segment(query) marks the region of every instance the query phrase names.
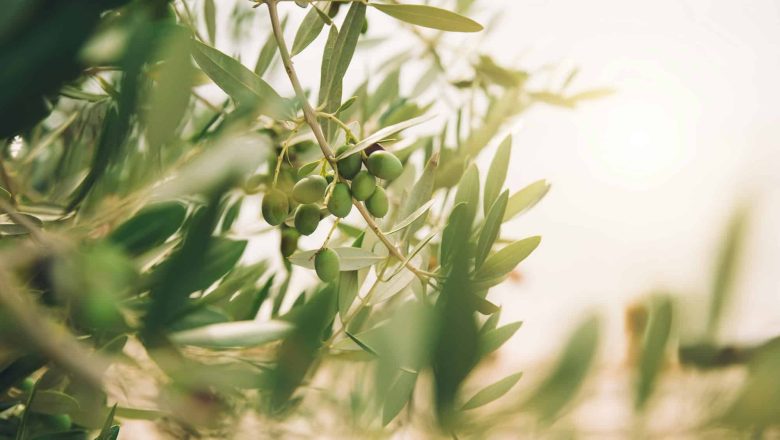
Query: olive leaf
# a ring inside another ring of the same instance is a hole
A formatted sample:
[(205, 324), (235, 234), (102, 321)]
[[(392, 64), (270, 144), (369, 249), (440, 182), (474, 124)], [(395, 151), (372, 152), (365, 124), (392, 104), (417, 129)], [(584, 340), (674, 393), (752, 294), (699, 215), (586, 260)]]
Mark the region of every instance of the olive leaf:
[(483, 30), (483, 26), (471, 19), (450, 11), (426, 5), (394, 4), (389, 4), (369, 3), (369, 5), (380, 11), (397, 19), (411, 24), (445, 31), (456, 32), (478, 32)]
[(507, 394), (515, 384), (519, 381), (522, 376), (522, 373), (515, 373), (504, 378), (484, 388), (478, 392), (465, 403), (462, 408), (464, 410), (468, 410), (477, 408), (492, 402)]
[[(338, 247), (333, 249), (339, 257), (340, 263), (340, 267), (342, 271), (352, 271), (371, 266), (385, 259), (385, 257), (379, 256), (364, 249), (351, 247)], [(311, 250), (296, 253), (289, 257), (288, 261), (293, 264), (299, 266), (309, 269), (314, 269), (314, 256), (318, 250)]]
[(281, 339), (291, 332), (293, 327), (290, 323), (283, 321), (272, 321), (239, 321), (213, 324), (174, 333), (169, 336), (172, 341), (178, 344), (214, 348), (243, 348), (257, 346)]
[(195, 41), (193, 45), (193, 58), (203, 71), (207, 75), (238, 104), (279, 119), (287, 119), (292, 117), (292, 111), (288, 102), (278, 95), (274, 89), (251, 70), (233, 58), (208, 45)]

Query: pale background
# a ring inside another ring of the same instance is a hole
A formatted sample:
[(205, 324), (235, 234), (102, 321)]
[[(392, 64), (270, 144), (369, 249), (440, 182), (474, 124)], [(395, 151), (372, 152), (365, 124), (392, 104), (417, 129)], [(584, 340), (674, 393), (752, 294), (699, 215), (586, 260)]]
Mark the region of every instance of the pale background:
[[(574, 111), (537, 107), (526, 115), (517, 129), (508, 185), (512, 192), (542, 177), (552, 182), (552, 190), (538, 207), (504, 227), (503, 234), (514, 238), (542, 234), (542, 246), (521, 267), (523, 282), (501, 286), (490, 295), (505, 308), (502, 321), (524, 320), (525, 324), (502, 352), (502, 365), (526, 364), (557, 352), (564, 337), (585, 310), (600, 310), (609, 324), (604, 360), (618, 362), (622, 356), (622, 315), (625, 305), (656, 289), (666, 289), (684, 296), (686, 306), (707, 297), (718, 241), (733, 209), (746, 198), (752, 201), (753, 211), (748, 249), (738, 284), (739, 295), (728, 315), (723, 340), (751, 341), (780, 333), (780, 281), (777, 272), (780, 259), (780, 156), (777, 106), (780, 101), (780, 1), (764, 0), (746, 2), (691, 0), (626, 1), (622, 0), (510, 0), (481, 2), (486, 10), (500, 11), (492, 32), (478, 47), (506, 64), (530, 70), (549, 69), (564, 72), (575, 66), (581, 69), (574, 88), (610, 86), (619, 91), (613, 97), (585, 104)], [(391, 43), (358, 52), (345, 83), (357, 84), (367, 72), (413, 39), (376, 11), (370, 10), (371, 35), (392, 35)], [(294, 60), (305, 84), (317, 87), (321, 39)], [(264, 24), (245, 48), (250, 65), (269, 30), (263, 19)], [(281, 8), (293, 12), (286, 35), (290, 45), (302, 14), (291, 2)], [(420, 72), (414, 65), (403, 71), (407, 94)], [(265, 256), (274, 243), (253, 243), (254, 256)], [(290, 88), (279, 70), (269, 79), (283, 91)], [(451, 45), (475, 42), (473, 35), (452, 35)], [(700, 321), (687, 314), (682, 324), (694, 330)], [(474, 16), (486, 24), (495, 13)], [(480, 167), (484, 172), (491, 157), (482, 157)], [(265, 18), (265, 7), (256, 9)]]

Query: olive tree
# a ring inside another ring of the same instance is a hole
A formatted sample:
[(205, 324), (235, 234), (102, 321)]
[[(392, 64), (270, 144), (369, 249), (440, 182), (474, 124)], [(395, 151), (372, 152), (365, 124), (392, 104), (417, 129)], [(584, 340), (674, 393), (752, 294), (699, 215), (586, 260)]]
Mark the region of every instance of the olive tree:
[[(487, 30), (470, 16), (498, 14), (500, 6), (473, 2), (265, 1), (221, 5), (213, 0), (154, 1), (150, 0), (72, 1), (11, 0), (0, 22), (0, 139), (4, 139), (0, 167), (0, 362), (0, 438), (117, 438), (122, 420), (150, 418), (181, 429), (231, 437), (248, 415), (261, 419), (267, 436), (305, 429), (374, 435), (408, 429), (452, 435), (483, 435), (520, 411), (543, 419), (555, 416), (577, 390), (591, 362), (600, 329), (595, 317), (581, 324), (559, 366), (522, 405), (508, 394), (520, 378), (520, 372), (486, 382), (470, 374), (519, 330), (520, 322), (499, 324), (501, 308), (489, 295), (540, 243), (539, 236), (516, 237), (502, 232), (502, 225), (532, 208), (550, 189), (546, 181), (529, 182), (525, 188), (504, 188), (513, 144), (509, 133), (517, 117), (537, 103), (569, 108), (604, 91), (568, 92), (575, 73), (534, 82), (538, 75), (494, 60), (489, 54), (446, 43), (454, 32), (476, 39)], [(407, 36), (390, 43), (392, 55), (358, 85), (344, 81), (349, 68), (389, 33)], [(296, 70), (295, 57), (321, 47), (318, 72)], [(397, 20), (392, 29), (367, 29), (379, 17)], [(262, 37), (255, 60), (229, 55), (243, 53)], [(483, 154), (492, 154), (489, 167), (479, 170), (474, 161)], [(273, 88), (267, 78), (280, 74), (287, 84)], [(502, 397), (486, 412), (477, 409)], [(260, 244), (262, 256), (246, 248)]]

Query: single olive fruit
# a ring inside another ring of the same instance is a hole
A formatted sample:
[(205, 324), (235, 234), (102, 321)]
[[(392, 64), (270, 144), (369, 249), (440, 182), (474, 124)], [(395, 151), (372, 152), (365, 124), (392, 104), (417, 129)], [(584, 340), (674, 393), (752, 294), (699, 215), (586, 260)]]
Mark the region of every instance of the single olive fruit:
[[(337, 166), (339, 174), (346, 179), (352, 180), (360, 170), (362, 165), (361, 154), (356, 153), (341, 159), (337, 162)], [(337, 156), (346, 151), (350, 147), (347, 145), (343, 145), (337, 149), (336, 154)]]
[(292, 255), (297, 250), (300, 233), (294, 228), (287, 227), (286, 225), (282, 225), (281, 237), (280, 246), (280, 251), (283, 257), (288, 257)]
[(289, 212), (289, 203), (286, 193), (276, 189), (271, 189), (263, 198), (261, 208), (263, 217), (267, 223), (273, 226), (276, 226), (284, 222)]
[(64, 431), (70, 429), (72, 425), (72, 421), (69, 415), (65, 414), (48, 415), (46, 414), (39, 414), (38, 419), (44, 426), (53, 431)]
[(376, 187), (374, 192), (365, 202), (366, 207), (371, 214), (375, 217), (380, 218), (384, 217), (387, 213), (389, 209), (389, 203), (388, 198), (385, 191), (382, 187)]
[(322, 281), (327, 282), (333, 281), (338, 277), (340, 270), (340, 263), (338, 254), (331, 249), (327, 248), (318, 251), (315, 255), (315, 270), (317, 275)]
[(379, 178), (386, 180), (393, 180), (399, 176), (403, 170), (403, 166), (398, 158), (390, 152), (384, 151), (377, 151), (368, 156), (367, 167), (370, 173)]
[(352, 202), (351, 194), (348, 185), (341, 182), (336, 184), (327, 205), (328, 210), (335, 216), (340, 218), (344, 218), (351, 212)]
[(320, 220), (320, 208), (315, 204), (303, 204), (298, 206), (295, 214), (294, 221), (295, 227), (300, 234), (308, 236), (316, 230)]
[(353, 178), (351, 185), (351, 191), (354, 198), (361, 201), (367, 200), (374, 192), (376, 188), (376, 178), (366, 171), (361, 171)]
[(308, 203), (313, 203), (321, 200), (325, 193), (328, 183), (324, 176), (313, 175), (312, 176), (308, 176), (298, 181), (293, 188), (292, 192), (292, 196), (297, 202), (305, 204)]

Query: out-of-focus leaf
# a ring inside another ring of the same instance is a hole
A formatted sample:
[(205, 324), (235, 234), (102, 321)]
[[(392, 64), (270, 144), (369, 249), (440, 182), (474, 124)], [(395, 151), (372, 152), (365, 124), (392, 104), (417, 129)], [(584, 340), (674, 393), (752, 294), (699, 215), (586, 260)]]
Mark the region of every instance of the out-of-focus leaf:
[(499, 146), (497, 149), (486, 178), (483, 199), (483, 209), (486, 216), (493, 203), (500, 193), (505, 181), (509, 165), (512, 143), (512, 139), (509, 135)]
[(310, 9), (304, 18), (295, 36), (291, 50), (291, 57), (301, 52), (319, 36), (325, 23), (321, 17), (316, 5), (312, 4)]
[[(259, 53), (254, 69), (255, 74), (262, 77), (271, 65), (278, 50), (278, 45), (272, 31), (268, 36)], [(282, 21), (281, 25), (283, 32), (286, 28), (287, 22), (287, 16)]]
[(292, 112), (289, 103), (277, 94), (275, 90), (252, 71), (247, 68), (238, 61), (214, 48), (196, 41), (193, 45), (193, 57), (202, 70), (224, 91), (241, 106), (245, 106), (262, 113), (278, 119), (288, 119), (292, 117)]
[[(212, 235), (217, 223), (219, 214), (219, 204), (223, 191), (219, 189), (211, 193), (206, 207), (195, 214), (186, 232), (181, 246), (162, 264), (150, 275), (153, 283), (150, 293), (150, 299), (145, 318), (145, 334), (148, 343), (154, 344), (159, 341), (159, 332), (184, 307), (191, 292), (207, 287), (216, 280), (213, 275), (223, 276), (236, 262), (232, 257), (226, 258), (221, 253), (241, 242), (222, 241), (221, 247), (213, 246)], [(223, 267), (226, 261), (231, 264), (227, 267)], [(246, 243), (242, 242), (241, 253)], [(234, 248), (232, 254), (236, 253)]]
[[(384, 260), (384, 257), (375, 254), (364, 249), (351, 247), (338, 247), (332, 249), (338, 254), (340, 261), (340, 267), (341, 271), (352, 271), (357, 270), (374, 265), (380, 261)], [(311, 250), (309, 251), (299, 252), (292, 255), (288, 259), (292, 264), (309, 269), (314, 269), (314, 256), (318, 250)]]
[(277, 365), (272, 372), (272, 386), (270, 398), (270, 409), (275, 412), (281, 410), (301, 383), (315, 359), (322, 343), (321, 337), (325, 328), (332, 320), (336, 312), (336, 293), (334, 285), (330, 284), (319, 291), (304, 305), (296, 309), (297, 313), (291, 318), (295, 329), (283, 342), (278, 351)]
[(507, 206), (508, 198), (508, 191), (504, 191), (493, 204), (486, 217), (478, 238), (475, 256), (475, 268), (479, 270), (487, 257), (495, 241), (499, 234), (502, 221)]
[(522, 85), (524, 81), (528, 78), (528, 74), (525, 72), (506, 68), (497, 64), (491, 57), (482, 55), (479, 62), (475, 67), (477, 72), (486, 82), (498, 84), (503, 87), (518, 87)]
[(541, 237), (536, 236), (516, 241), (504, 247), (495, 253), (488, 256), (484, 263), (476, 273), (476, 278), (486, 279), (495, 278), (505, 275), (510, 272), (536, 249), (541, 241)]
[(427, 115), (401, 122), (381, 129), (365, 138), (339, 155), (337, 158), (340, 159), (363, 150), (384, 139), (403, 130), (427, 121), (434, 117), (433, 115)]
[(398, 98), (400, 86), (399, 84), (400, 78), (400, 66), (398, 69), (394, 69), (391, 73), (387, 75), (374, 92), (367, 100), (365, 112), (365, 117), (370, 117), (372, 116), (385, 105), (386, 105)]
[(402, 4), (389, 4), (369, 3), (369, 5), (394, 18), (414, 25), (451, 32), (477, 32), (483, 30), (483, 26), (471, 19), (450, 11), (426, 5)]
[(707, 327), (708, 337), (713, 338), (718, 330), (723, 309), (732, 293), (739, 265), (739, 261), (745, 238), (748, 218), (746, 209), (742, 208), (733, 215), (721, 245), (714, 276)]
[(643, 409), (650, 396), (662, 368), (665, 357), (672, 324), (672, 315), (673, 311), (671, 300), (667, 297), (654, 298), (651, 304), (651, 310), (645, 334), (638, 366), (638, 375), (636, 387), (635, 404), (636, 409)]
[(749, 374), (739, 390), (736, 396), (725, 411), (717, 417), (715, 421), (740, 429), (759, 432), (764, 428), (777, 425), (778, 416), (780, 416), (780, 394), (778, 390), (778, 377), (777, 373), (780, 369), (780, 339), (775, 338), (764, 345), (754, 356), (749, 365)]
[(171, 341), (179, 344), (213, 348), (243, 348), (261, 345), (281, 339), (292, 331), (293, 327), (290, 323), (283, 321), (258, 321), (252, 320), (216, 324), (170, 334)]
[(95, 440), (114, 440), (117, 438), (119, 431), (119, 426), (114, 424), (114, 418), (116, 411), (117, 405), (115, 404), (111, 409), (106, 417), (105, 421), (101, 430)]
[(464, 168), (465, 158), (469, 157), (474, 158), (483, 150), (498, 133), (503, 125), (514, 116), (521, 112), (525, 107), (521, 100), (521, 95), (518, 88), (507, 89), (503, 95), (492, 103), (482, 125), (470, 132), (468, 137), (464, 140), (457, 155), (446, 162), (443, 161), (436, 183), (436, 187), (450, 187), (458, 183), (462, 172)]
[(480, 351), (482, 357), (498, 349), (512, 337), (519, 329), (522, 325), (522, 321), (518, 321), (516, 322), (510, 323), (486, 332), (482, 333), (481, 338)]
[(204, 7), (204, 18), (206, 26), (209, 42), (213, 45), (216, 40), (216, 9), (215, 5), (214, 0), (204, 0), (203, 9)]
[(384, 427), (391, 422), (400, 412), (412, 396), (418, 375), (414, 372), (401, 369), (395, 381), (388, 391), (383, 402), (382, 415), (382, 423)]
[(339, 315), (343, 322), (347, 316), (349, 309), (358, 293), (359, 288), (358, 283), (358, 275), (357, 271), (341, 271), (338, 287), (338, 305)]
[(152, 89), (149, 99), (149, 107), (146, 115), (146, 136), (151, 149), (156, 149), (176, 138), (176, 132), (187, 109), (195, 76), (195, 70), (190, 61), (190, 53), (191, 41), (188, 32), (183, 29), (178, 29), (165, 40), (163, 48), (160, 50), (163, 63), (158, 72), (156, 84)]
[[(464, 203), (466, 207), (466, 211), (471, 222), (475, 219), (478, 208), (480, 191), (479, 172), (475, 164), (471, 164), (464, 174), (458, 186), (455, 197), (454, 204)], [(491, 205), (495, 202), (494, 201), (490, 201)]]
[(443, 268), (449, 267), (456, 250), (466, 245), (468, 240), (463, 240), (470, 235), (472, 223), (468, 205), (465, 203), (458, 203), (452, 210), (442, 234), (440, 250), (440, 263)]
[(130, 219), (115, 229), (108, 237), (109, 241), (119, 246), (131, 255), (139, 255), (162, 244), (180, 228), (186, 216), (186, 207), (178, 202), (165, 202), (151, 205), (143, 209)]
[[(444, 281), (435, 307), (438, 325), (433, 353), (434, 393), (438, 422), (446, 429), (454, 423), (455, 405), (459, 391), (463, 382), (479, 360), (480, 340), (476, 324), (474, 304), (472, 300), (474, 293), (468, 271), (471, 254), (470, 249), (460, 236), (460, 242), (454, 245), (451, 258), (451, 269)], [(468, 231), (471, 225), (466, 223)]]
[(543, 180), (538, 180), (517, 192), (510, 197), (508, 202), (506, 211), (503, 220), (505, 222), (512, 219), (533, 207), (546, 195), (550, 188), (550, 184)]
[(74, 412), (79, 409), (79, 404), (77, 400), (70, 396), (61, 392), (50, 390), (38, 390), (35, 394), (30, 407), (31, 411), (38, 413), (54, 415), (59, 414), (66, 414)]
[(515, 373), (500, 380), (486, 387), (478, 392), (470, 399), (465, 403), (462, 409), (465, 410), (474, 409), (492, 402), (503, 396), (520, 380), (522, 373)]
[[(408, 196), (401, 206), (399, 218), (407, 218), (427, 202), (431, 200), (434, 184), (436, 170), (438, 166), (438, 155), (435, 155), (430, 158), (422, 172), (423, 173), (411, 189)], [(412, 222), (402, 235), (403, 239), (407, 239), (413, 235), (424, 223), (424, 214), (428, 211), (424, 211), (422, 216), (412, 221)]]
[(566, 345), (560, 358), (551, 372), (536, 389), (524, 406), (534, 411), (542, 421), (550, 421), (555, 418), (576, 395), (585, 379), (595, 358), (600, 336), (600, 322), (597, 316), (590, 316), (575, 329)]

